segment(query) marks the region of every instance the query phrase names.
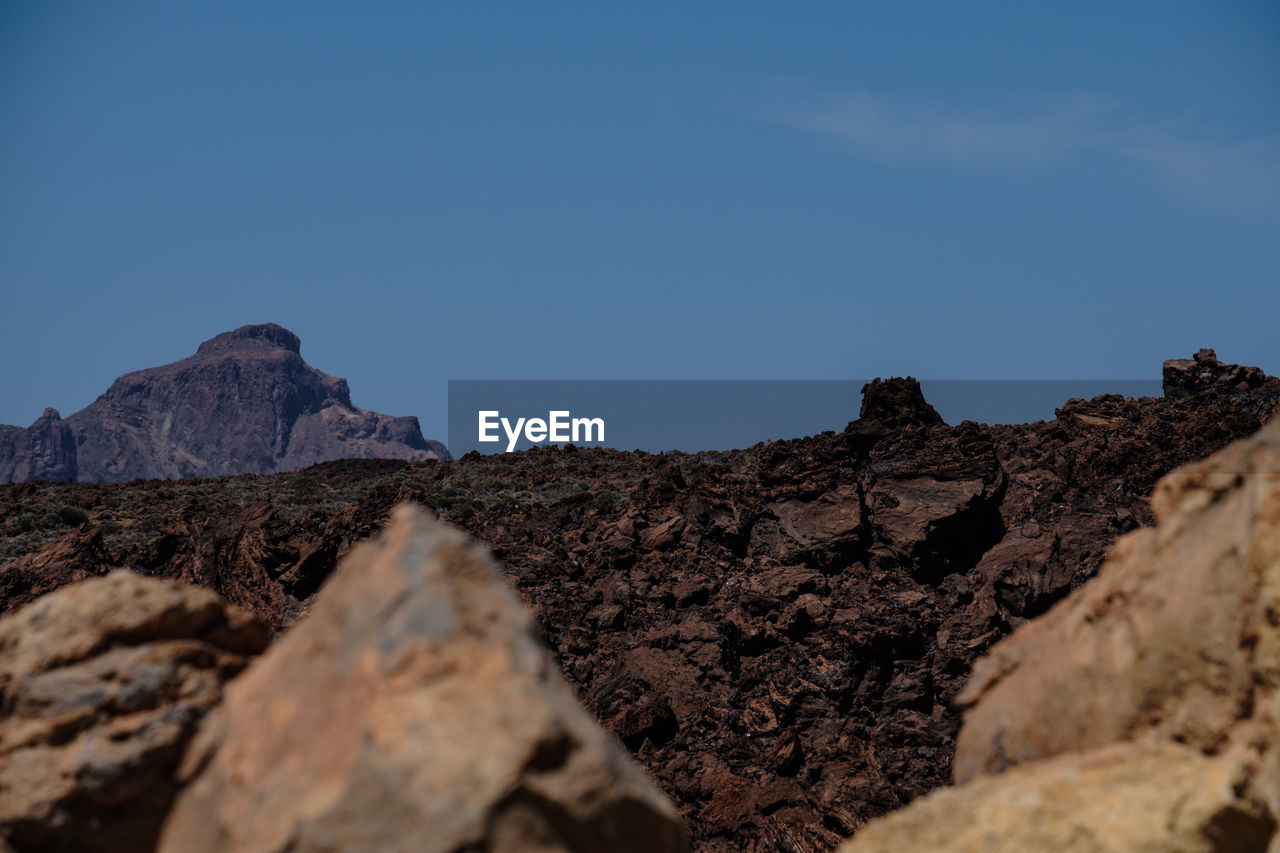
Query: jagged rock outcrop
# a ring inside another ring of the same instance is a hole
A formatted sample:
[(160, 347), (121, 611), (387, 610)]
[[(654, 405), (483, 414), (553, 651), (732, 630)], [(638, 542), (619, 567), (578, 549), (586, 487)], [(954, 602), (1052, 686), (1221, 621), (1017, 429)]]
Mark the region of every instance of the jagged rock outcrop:
[(0, 424), (0, 482), (19, 482), (31, 480), (44, 480), (59, 482), (75, 479), (78, 471), (75, 436), (70, 425), (62, 420), (57, 409), (46, 408), (43, 414), (28, 429)]
[(125, 374), (91, 405), (62, 421), (52, 408), (28, 430), (0, 426), (0, 482), (40, 479), (92, 482), (156, 478), (181, 478), (293, 470), (330, 459), (379, 457), (412, 460), (450, 458), (442, 443), (424, 439), (415, 417), (394, 417), (360, 409), (353, 404), (346, 381), (317, 371), (301, 359), (299, 337), (276, 324), (261, 324), (229, 331), (201, 344), (195, 355), (171, 364)]
[(183, 774), (190, 779), (165, 827), (160, 849), (168, 853), (398, 850), (449, 853), (482, 850), (594, 853), (686, 851), (688, 837), (673, 807), (579, 704), (535, 634), (533, 615), (522, 606), (480, 545), (410, 506), (403, 506), (378, 538), (353, 550), (314, 603), (313, 611), (231, 686), (225, 704), (209, 718), (184, 762)]
[(1264, 384), (1269, 377), (1260, 368), (1218, 362), (1214, 349), (1201, 349), (1190, 359), (1168, 359), (1163, 366), (1163, 394), (1168, 399), (1181, 399), (1209, 390), (1244, 397)]
[(56, 589), (109, 572), (116, 564), (105, 545), (101, 530), (84, 526), (69, 531), (45, 548), (5, 563), (0, 568), (0, 598), (6, 602), (9, 610), (15, 610)]
[(956, 749), (954, 775), (959, 787), (935, 793), (857, 833), (841, 853), (920, 849), (998, 853), (1036, 849), (1082, 851), (1261, 851), (1277, 849), (1280, 818), (1280, 425), (1278, 418), (1253, 437), (1165, 476), (1151, 496), (1157, 526), (1130, 533), (1116, 543), (1098, 576), (1040, 618), (1021, 627), (978, 663), (957, 704), (967, 709)]
[(220, 700), (223, 687), (267, 641), (267, 631), (247, 614), (222, 603), (213, 592), (126, 572), (118, 572), (58, 590), (0, 621), (0, 849), (127, 853), (152, 851), (177, 787), (174, 776), (185, 747), (205, 714)]

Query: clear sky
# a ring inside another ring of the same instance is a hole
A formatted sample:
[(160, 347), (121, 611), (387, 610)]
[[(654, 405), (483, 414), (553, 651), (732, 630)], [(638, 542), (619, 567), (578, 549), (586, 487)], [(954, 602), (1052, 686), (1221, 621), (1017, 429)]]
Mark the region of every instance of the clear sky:
[(911, 374), (928, 378), (1142, 378), (1158, 376), (1161, 361), (1212, 345), (1222, 358), (1280, 371), (1280, 11), (1273, 0), (1184, 2), (476, 3), (177, 0), (4, 0), (0, 23), (0, 422), (27, 425), (49, 404), (68, 415), (91, 402), (119, 373), (188, 356), (208, 336), (247, 323), (275, 321), (299, 333), (309, 363), (349, 379), (357, 404), (391, 414), (418, 414), (428, 435), (444, 433), (447, 378), (832, 378)]

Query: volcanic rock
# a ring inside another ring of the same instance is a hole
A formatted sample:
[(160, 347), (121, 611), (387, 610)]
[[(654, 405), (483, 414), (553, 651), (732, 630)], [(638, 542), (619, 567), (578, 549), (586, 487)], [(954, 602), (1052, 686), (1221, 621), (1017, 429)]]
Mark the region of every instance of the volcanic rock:
[(1268, 378), (1260, 368), (1220, 363), (1213, 349), (1201, 349), (1190, 359), (1173, 359), (1165, 362), (1163, 368), (1163, 392), (1167, 399), (1180, 399), (1208, 390), (1213, 390), (1230, 394), (1246, 394), (1262, 385)]
[(114, 563), (107, 550), (100, 530), (86, 526), (70, 531), (41, 550), (24, 555), (0, 566), (0, 597), (14, 610), (57, 588), (107, 573)]
[(267, 632), (247, 614), (224, 605), (212, 592), (122, 571), (61, 589), (0, 620), (0, 840), (17, 850), (96, 851), (152, 851), (176, 789), (174, 774), (185, 747), (205, 713), (221, 699), (222, 686), (266, 643)]
[(878, 378), (864, 386), (859, 420), (899, 428), (914, 426), (936, 426), (943, 423), (943, 419), (925, 399), (918, 381), (912, 377), (883, 379)]
[(842, 853), (911, 849), (958, 851), (1111, 850), (1263, 851), (1280, 840), (1280, 616), (1280, 418), (1252, 437), (1165, 476), (1151, 496), (1157, 526), (1133, 532), (1118, 541), (1095, 579), (994, 647), (955, 701), (966, 710), (954, 760), (955, 789), (938, 792), (858, 833)]
[(9, 482), (40, 478), (86, 482), (158, 478), (183, 478), (293, 470), (322, 461), (350, 457), (380, 457), (413, 460), (450, 458), (442, 443), (423, 439), (416, 417), (394, 417), (363, 410), (353, 405), (346, 381), (317, 371), (301, 359), (299, 337), (274, 323), (241, 327), (202, 343), (195, 355), (171, 364), (123, 375), (91, 405), (62, 421), (52, 408), (28, 430), (0, 426), (0, 481)]
[(534, 634), (535, 624), (478, 543), (405, 505), (377, 539), (355, 548), (316, 599), (310, 614), (237, 680), (223, 706), (208, 720), (182, 766), (189, 784), (180, 796), (162, 837), (161, 851), (459, 851), (678, 851), (687, 849), (686, 833), (673, 807), (581, 707)]
[(118, 565), (208, 586), (278, 629), (291, 624), (351, 545), (376, 533), (399, 502), (422, 503), (490, 545), (584, 703), (651, 774), (684, 815), (700, 852), (829, 851), (865, 823), (949, 783), (960, 718), (952, 704), (977, 660), (1001, 639), (1093, 577), (1116, 537), (1154, 522), (1148, 498), (1159, 477), (1257, 431), (1277, 408), (1280, 381), (1269, 378), (1248, 391), (1213, 385), (1176, 399), (1101, 397), (1064, 403), (1053, 420), (1023, 425), (948, 425), (920, 415), (853, 421), (846, 430), (726, 452), (658, 455), (586, 448), (475, 456), (442, 464), (375, 460), (334, 460), (285, 476), (170, 482), (0, 485), (0, 568), (55, 548), (66, 527), (40, 521), (67, 503), (84, 509), (103, 538), (98, 571)]

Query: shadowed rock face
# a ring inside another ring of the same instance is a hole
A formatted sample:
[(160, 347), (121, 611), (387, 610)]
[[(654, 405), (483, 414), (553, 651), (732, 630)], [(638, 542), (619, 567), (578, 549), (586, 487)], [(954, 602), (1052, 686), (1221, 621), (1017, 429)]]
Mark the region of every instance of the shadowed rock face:
[(31, 427), (24, 429), (14, 426), (0, 425), (0, 482), (19, 482), (38, 479), (60, 482), (75, 478), (77, 471), (77, 458), (74, 434), (69, 424), (62, 420), (57, 409), (46, 408), (43, 414)]
[(35, 479), (105, 482), (150, 478), (180, 478), (286, 471), (337, 458), (448, 459), (444, 445), (423, 438), (416, 418), (383, 415), (354, 407), (346, 381), (313, 369), (301, 358), (299, 337), (279, 326), (265, 323), (223, 333), (202, 344), (195, 355), (172, 364), (125, 374), (92, 404), (63, 421), (51, 408), (31, 428), (0, 427), (0, 481), (13, 482)]

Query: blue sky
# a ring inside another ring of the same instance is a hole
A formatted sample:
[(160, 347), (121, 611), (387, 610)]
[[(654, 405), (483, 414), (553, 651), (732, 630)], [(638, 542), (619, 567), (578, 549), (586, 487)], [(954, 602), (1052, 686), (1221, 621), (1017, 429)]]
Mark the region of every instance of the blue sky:
[(119, 373), (188, 356), (204, 338), (245, 323), (276, 321), (298, 333), (310, 363), (349, 380), (358, 405), (421, 418), (426, 433), (443, 434), (448, 378), (831, 378), (910, 374), (931, 378), (1142, 378), (1158, 376), (1161, 361), (1213, 345), (1222, 358), (1280, 371), (1280, 5), (1270, 2), (1126, 2), (485, 4), (75, 0), (7, 0), (0, 9), (0, 422), (27, 425), (49, 404), (68, 414), (91, 402)]

